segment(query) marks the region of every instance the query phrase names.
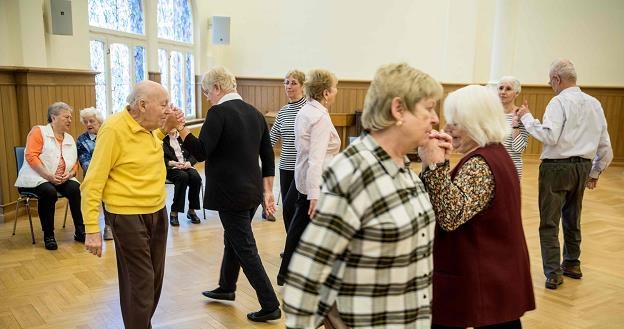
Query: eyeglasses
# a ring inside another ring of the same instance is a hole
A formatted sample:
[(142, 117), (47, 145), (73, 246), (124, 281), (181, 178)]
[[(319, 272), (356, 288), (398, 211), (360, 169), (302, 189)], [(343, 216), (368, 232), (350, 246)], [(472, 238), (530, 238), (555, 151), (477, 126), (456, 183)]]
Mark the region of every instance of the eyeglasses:
[(299, 84), (297, 81), (289, 81), (287, 80), (282, 83), (286, 86), (288, 85), (295, 86)]

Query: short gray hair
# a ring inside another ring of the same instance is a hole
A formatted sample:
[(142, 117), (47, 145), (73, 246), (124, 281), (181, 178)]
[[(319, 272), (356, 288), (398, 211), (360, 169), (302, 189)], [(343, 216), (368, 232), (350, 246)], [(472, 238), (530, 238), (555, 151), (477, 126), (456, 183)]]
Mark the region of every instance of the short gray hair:
[(481, 147), (491, 143), (501, 143), (510, 132), (510, 127), (506, 120), (503, 107), (498, 96), (491, 90), (485, 86), (477, 85), (470, 85), (449, 93), (444, 102), (444, 109), (445, 119), (447, 123), (454, 124), (460, 128), (465, 130), (470, 137)]
[(501, 86), (504, 83), (509, 83), (512, 85), (513, 91), (518, 95), (521, 91), (521, 84), (519, 80), (516, 77), (512, 76), (504, 76), (499, 79), (499, 80), (497, 84), (497, 88)]
[(63, 110), (67, 110), (73, 113), (73, 109), (67, 104), (63, 102), (55, 102), (48, 107), (48, 123), (52, 123), (52, 116), (56, 116), (59, 115), (60, 111)]
[(202, 86), (202, 90), (207, 91), (211, 90), (213, 85), (217, 85), (226, 93), (235, 92), (237, 86), (235, 76), (228, 70), (225, 67), (219, 66), (213, 68), (207, 72), (203, 75), (201, 84)]
[(378, 69), (368, 90), (364, 101), (364, 105), (361, 122), (363, 128), (370, 131), (376, 131), (384, 129), (394, 125), (396, 121), (391, 112), (392, 98), (399, 97), (406, 107), (406, 110), (412, 113), (417, 103), (423, 99), (431, 97), (436, 100), (440, 99), (443, 93), (443, 89), (440, 83), (427, 74), (404, 63), (384, 65)]
[(574, 64), (571, 60), (567, 59), (557, 59), (552, 63), (549, 71), (550, 75), (557, 74), (561, 79), (576, 82), (577, 78), (577, 75)]
[(96, 119), (100, 124), (103, 123), (104, 119), (100, 111), (94, 107), (88, 107), (90, 108), (85, 108), (81, 110), (79, 114), (81, 120), (83, 123), (85, 119), (90, 117), (95, 116)]

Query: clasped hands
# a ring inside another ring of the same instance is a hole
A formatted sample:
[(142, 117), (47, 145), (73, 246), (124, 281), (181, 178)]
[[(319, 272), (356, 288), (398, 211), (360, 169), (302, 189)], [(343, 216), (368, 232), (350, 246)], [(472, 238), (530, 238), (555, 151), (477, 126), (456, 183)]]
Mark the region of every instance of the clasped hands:
[(168, 132), (175, 128), (184, 127), (185, 121), (185, 116), (183, 111), (179, 108), (172, 104), (170, 104), (168, 108), (165, 110), (166, 118), (163, 124), (162, 129), (166, 132)]
[(431, 164), (444, 162), (448, 159), (453, 149), (452, 142), (452, 137), (447, 133), (431, 130), (428, 141), (423, 145), (418, 148), (418, 154), (422, 162), (423, 168), (427, 167)]

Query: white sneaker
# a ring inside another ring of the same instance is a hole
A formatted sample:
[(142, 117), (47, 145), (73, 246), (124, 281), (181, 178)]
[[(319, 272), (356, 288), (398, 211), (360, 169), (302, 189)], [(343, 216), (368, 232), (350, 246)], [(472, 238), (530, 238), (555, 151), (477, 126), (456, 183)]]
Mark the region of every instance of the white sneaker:
[(109, 225), (105, 225), (103, 237), (104, 240), (113, 240), (113, 236), (112, 231)]

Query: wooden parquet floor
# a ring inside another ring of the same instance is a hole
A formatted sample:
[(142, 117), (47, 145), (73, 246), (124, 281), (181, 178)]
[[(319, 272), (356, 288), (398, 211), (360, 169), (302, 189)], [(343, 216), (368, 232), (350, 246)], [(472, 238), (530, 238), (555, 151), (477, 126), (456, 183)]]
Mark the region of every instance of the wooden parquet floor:
[[(17, 235), (11, 236), (12, 220), (0, 224), (0, 328), (93, 328), (123, 328), (118, 300), (118, 288), (116, 264), (113, 241), (106, 242), (103, 258), (97, 258), (85, 252), (82, 245), (73, 241), (73, 226), (62, 229), (62, 214), (65, 201), (60, 201), (57, 209), (56, 232), (59, 249), (53, 252), (44, 250), (38, 217), (34, 221), (37, 245), (31, 244), (27, 219), (23, 216), (19, 218)], [(612, 167), (601, 176), (597, 190), (586, 192), (582, 219), (583, 237), (582, 252), (583, 280), (565, 279), (564, 284), (554, 291), (545, 289), (541, 265), (538, 235), (537, 182), (537, 162), (528, 160), (522, 183), (523, 212), (524, 226), (530, 254), (537, 309), (522, 317), (524, 328), (622, 328), (624, 321), (624, 230), (622, 222), (624, 215), (624, 167)], [(217, 286), (223, 244), (221, 227), (215, 212), (208, 211), (206, 220), (197, 226), (183, 221), (179, 228), (170, 228), (169, 235), (164, 286), (159, 305), (153, 319), (154, 328), (283, 328), (283, 321), (266, 324), (257, 324), (246, 320), (246, 313), (259, 309), (255, 294), (241, 271), (236, 302), (224, 303), (209, 302), (200, 292)], [(276, 222), (263, 221), (257, 213), (253, 226), (263, 263), (279, 295), (282, 290), (274, 284), (285, 234), (281, 218)], [(171, 195), (173, 187), (168, 185), (167, 190)]]

